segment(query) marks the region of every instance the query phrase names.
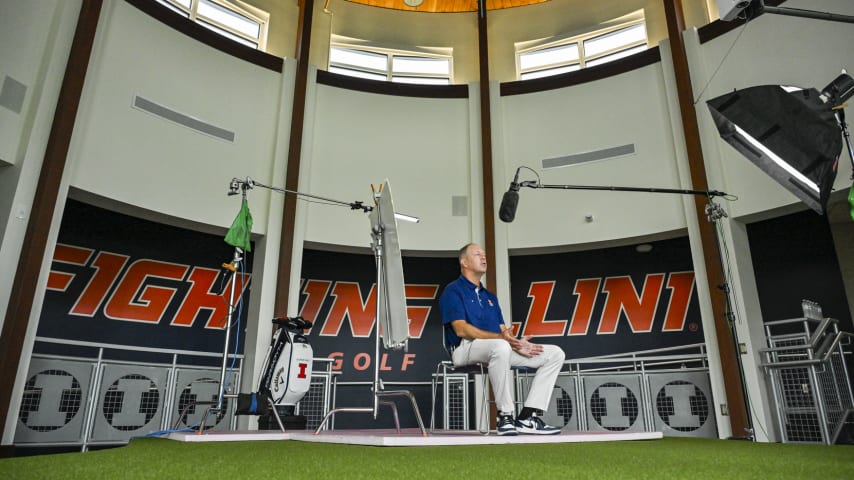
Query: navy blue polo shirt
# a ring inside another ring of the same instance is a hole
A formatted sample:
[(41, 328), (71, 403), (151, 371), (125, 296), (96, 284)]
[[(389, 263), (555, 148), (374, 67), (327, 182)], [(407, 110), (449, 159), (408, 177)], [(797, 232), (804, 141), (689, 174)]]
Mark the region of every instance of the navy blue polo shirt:
[(440, 298), (439, 304), (445, 329), (445, 337), (447, 345), (454, 347), (459, 346), (461, 339), (454, 332), (450, 325), (451, 321), (462, 319), (482, 330), (498, 333), (502, 333), (501, 327), (504, 323), (497, 297), (480, 285), (476, 285), (460, 274), (460, 277), (446, 286)]

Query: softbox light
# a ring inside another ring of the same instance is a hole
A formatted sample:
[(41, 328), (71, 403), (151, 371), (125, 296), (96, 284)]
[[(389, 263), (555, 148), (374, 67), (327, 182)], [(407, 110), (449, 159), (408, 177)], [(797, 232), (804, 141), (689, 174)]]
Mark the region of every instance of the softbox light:
[(823, 100), (816, 89), (796, 89), (775, 85), (766, 85), (747, 88), (714, 98), (707, 103), (721, 137), (749, 160), (819, 214), (823, 214), (835, 179), (839, 157), (842, 147), (840, 127), (832, 109), (833, 105)]

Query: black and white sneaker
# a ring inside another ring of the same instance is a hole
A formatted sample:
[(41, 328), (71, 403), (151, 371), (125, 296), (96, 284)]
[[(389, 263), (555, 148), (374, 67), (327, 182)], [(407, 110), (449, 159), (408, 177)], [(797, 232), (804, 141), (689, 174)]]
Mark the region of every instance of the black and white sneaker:
[(499, 414), (497, 421), (497, 428), (496, 426), (497, 435), (502, 436), (513, 436), (517, 435), (517, 431), (516, 424), (512, 415)]
[(522, 420), (523, 419), (517, 419), (515, 423), (516, 431), (525, 434), (550, 435), (559, 434), (561, 430), (559, 428), (547, 425), (541, 418), (533, 414), (530, 418)]

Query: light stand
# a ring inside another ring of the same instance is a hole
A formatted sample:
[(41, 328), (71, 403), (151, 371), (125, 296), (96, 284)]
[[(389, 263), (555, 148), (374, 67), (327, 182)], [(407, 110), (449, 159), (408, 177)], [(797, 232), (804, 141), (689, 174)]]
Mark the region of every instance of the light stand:
[[(737, 198), (724, 192), (714, 190), (701, 190), (639, 187), (570, 185), (554, 185), (542, 184), (538, 181), (525, 181), (517, 183), (518, 187), (525, 187), (539, 189), (586, 190), (631, 192), (660, 193), (690, 195), (708, 197), (708, 203), (705, 210), (708, 220), (714, 224), (717, 255), (722, 268), (723, 284), (719, 288), (725, 292), (726, 308), (725, 317), (732, 332), (736, 354), (743, 390), (747, 392), (746, 387), (743, 363), (738, 352), (738, 337), (734, 322), (733, 303), (730, 296), (731, 292), (727, 265), (724, 260), (721, 245), (722, 241), (718, 221), (726, 216), (724, 209), (714, 202), (714, 197), (721, 197), (729, 199)], [(747, 414), (749, 440), (755, 440), (753, 433), (753, 421), (749, 408)]]
[(330, 410), (320, 423), (315, 431), (315, 436), (324, 428), (328, 421), (338, 413), (371, 413), (376, 421), (380, 404), (391, 407), (396, 430), (400, 432), (399, 419), (395, 402), (379, 400), (384, 397), (405, 396), (410, 400), (417, 422), (423, 437), (427, 435), (415, 398), (409, 390), (385, 390), (383, 383), (379, 376), (380, 364), (380, 348), (381, 326), (383, 341), (386, 349), (406, 349), (408, 340), (408, 322), (406, 318), (404, 288), (401, 264), (393, 265), (390, 261), (400, 258), (394, 227), (396, 218), (401, 217), (394, 210), (391, 200), (391, 193), (386, 182), (385, 188), (381, 185), (380, 192), (375, 192), (375, 206), (371, 216), (372, 249), (374, 253), (376, 266), (376, 293), (374, 368), (374, 376), (372, 384), (373, 400), (373, 407), (343, 407)]
[[(852, 164), (852, 169), (851, 180), (854, 180), (854, 149), (852, 149), (852, 145), (848, 128), (845, 118), (844, 108), (848, 104), (843, 104), (833, 109), (843, 135), (847, 148), (849, 154), (849, 158)], [(854, 182), (850, 188), (848, 197), (849, 209), (849, 214), (853, 221), (854, 219)]]
[(833, 109), (838, 122), (846, 144), (849, 155), (849, 158), (852, 164), (852, 180), (854, 180), (854, 148), (853, 150), (849, 130), (845, 118), (844, 107), (847, 105), (841, 105)]
[[(289, 193), (297, 196), (319, 200), (334, 205), (346, 206), (353, 210), (361, 210), (366, 213), (373, 212), (371, 230), (372, 244), (376, 265), (376, 289), (377, 293), (375, 319), (374, 378), (372, 383), (373, 407), (349, 407), (332, 409), (325, 416), (314, 433), (319, 433), (336, 413), (348, 412), (353, 413), (372, 413), (375, 421), (378, 415), (379, 405), (388, 405), (392, 410), (396, 431), (400, 431), (399, 419), (396, 406), (393, 402), (380, 400), (381, 397), (398, 396), (407, 396), (412, 405), (418, 424), (423, 436), (427, 436), (416, 401), (412, 393), (406, 390), (386, 391), (379, 376), (380, 326), (384, 324), (384, 340), (386, 348), (398, 349), (406, 348), (408, 336), (408, 325), (405, 326), (405, 339), (401, 340), (400, 330), (389, 319), (392, 303), (392, 297), (389, 293), (386, 262), (388, 242), (384, 240), (389, 234), (387, 225), (393, 225), (396, 218), (417, 223), (419, 218), (395, 212), (391, 200), (390, 190), (386, 188), (386, 195), (381, 195), (383, 190), (381, 185), (380, 192), (375, 192), (374, 207), (364, 205), (361, 201), (348, 202), (265, 185), (248, 178), (244, 180), (233, 178), (229, 186), (229, 195), (235, 195), (242, 191), (244, 196), (247, 190), (257, 186), (284, 194)], [(399, 272), (399, 287), (394, 297), (403, 304), (405, 321), (405, 297), (402, 280), (402, 271)], [(392, 246), (398, 259), (400, 255), (394, 231)], [(226, 331), (226, 350), (229, 337)]]
[[(222, 263), (222, 268), (231, 272), (229, 299), (228, 302), (228, 310), (225, 327), (225, 334), (217, 400), (214, 406), (208, 409), (203, 417), (201, 426), (199, 429), (199, 434), (203, 433), (208, 414), (220, 415), (223, 411), (223, 401), (226, 395), (226, 378), (228, 368), (229, 346), (231, 339), (231, 331), (234, 311), (235, 309), (235, 295), (236, 285), (238, 275), (242, 276), (242, 267), (240, 273), (238, 273), (238, 267), (244, 259), (243, 256), (244, 251), (242, 248), (235, 246), (232, 261), (229, 263)], [(238, 192), (242, 194), (242, 200), (246, 202), (247, 191), (252, 187), (245, 183), (239, 184), (233, 180), (230, 186), (229, 195), (237, 194)], [(242, 287), (237, 301), (240, 302), (244, 291)], [(237, 349), (237, 343), (234, 348)]]
[[(735, 325), (737, 319), (733, 307), (734, 303), (731, 298), (732, 291), (729, 278), (729, 256), (724, 254), (723, 241), (723, 233), (719, 223), (720, 219), (728, 217), (726, 213), (720, 205), (715, 203), (711, 197), (705, 209), (707, 220), (715, 226), (715, 243), (724, 283), (718, 287), (725, 293), (726, 309), (724, 314), (733, 336), (733, 347), (736, 352), (736, 358), (741, 376), (742, 388), (746, 396), (747, 416), (747, 440), (756, 441), (755, 432), (749, 396), (749, 392), (745, 377), (745, 369), (741, 358), (740, 343), (737, 329)], [(742, 438), (735, 435), (733, 438)]]
[[(208, 415), (213, 414), (218, 417), (224, 413), (223, 400), (227, 397), (237, 397), (233, 394), (226, 394), (229, 351), (232, 324), (235, 307), (235, 289), (238, 275), (243, 276), (243, 270), (238, 274), (238, 266), (242, 265), (244, 249), (249, 249), (249, 230), (251, 230), (251, 219), (246, 202), (246, 192), (250, 187), (245, 184), (239, 185), (232, 180), (229, 195), (237, 194), (242, 192), (242, 202), (241, 209), (226, 237), (226, 242), (234, 246), (234, 251), (232, 261), (221, 265), (223, 269), (231, 272), (230, 287), (228, 309), (225, 326), (225, 335), (218, 389), (216, 401), (208, 400), (190, 402), (179, 415), (175, 425), (176, 430), (192, 406), (209, 405), (203, 413), (198, 430), (199, 435), (204, 433)], [(235, 352), (232, 358), (232, 369), (236, 358), (239, 341), (235, 343)], [(242, 288), (237, 300), (240, 303), (244, 289)], [(240, 316), (238, 312), (238, 326), (240, 321)]]
[[(222, 409), (222, 404), (226, 386), (226, 375), (229, 352), (229, 345), (230, 341), (232, 320), (235, 307), (234, 296), (235, 298), (236, 281), (238, 274), (237, 270), (237, 265), (243, 261), (243, 250), (235, 246), (233, 259), (231, 263), (223, 263), (222, 267), (231, 272), (230, 287), (227, 318), (225, 330), (225, 334), (223, 354), (219, 384), (219, 393), (216, 406), (211, 412), (218, 414)], [(243, 289), (241, 289), (240, 297), (242, 297)]]
[[(226, 395), (226, 379), (228, 368), (229, 346), (231, 339), (231, 332), (235, 303), (235, 295), (236, 283), (238, 274), (237, 270), (243, 259), (244, 249), (235, 246), (232, 262), (228, 263), (223, 263), (222, 267), (231, 272), (230, 287), (227, 318), (225, 328), (224, 343), (217, 399), (214, 406), (208, 408), (203, 417), (202, 426), (199, 430), (200, 435), (203, 431), (208, 414), (220, 415), (223, 410), (223, 402)], [(233, 178), (229, 184), (228, 196), (241, 194), (244, 202), (247, 198), (247, 192), (256, 186), (283, 193), (290, 193), (327, 202), (327, 203), (346, 206), (353, 210), (360, 209), (368, 213), (372, 208), (363, 205), (361, 201), (351, 202), (344, 202), (336, 200), (264, 185), (257, 182), (248, 177), (244, 180)], [(242, 288), (240, 295), (237, 299), (238, 303), (243, 294)], [(196, 402), (199, 404), (211, 402)]]
[[(234, 308), (234, 295), (236, 284), (236, 267), (242, 260), (243, 249), (235, 246), (234, 258), (230, 264), (225, 263), (221, 265), (232, 272), (231, 287), (229, 303), (228, 320), (226, 324), (225, 339), (225, 344), (221, 369), (219, 395), (216, 406), (212, 411), (220, 411), (222, 407), (222, 400), (225, 393), (225, 379), (227, 367), (228, 351), (230, 339), (231, 320)], [(263, 185), (247, 177), (244, 181), (233, 177), (230, 183), (228, 195), (231, 196), (240, 193), (245, 202), (247, 195), (247, 191), (257, 186), (281, 193), (291, 193), (296, 195), (324, 201), (333, 204), (347, 206), (352, 210), (360, 209), (367, 213), (372, 207), (366, 207), (360, 201), (352, 202), (345, 202), (294, 191)]]

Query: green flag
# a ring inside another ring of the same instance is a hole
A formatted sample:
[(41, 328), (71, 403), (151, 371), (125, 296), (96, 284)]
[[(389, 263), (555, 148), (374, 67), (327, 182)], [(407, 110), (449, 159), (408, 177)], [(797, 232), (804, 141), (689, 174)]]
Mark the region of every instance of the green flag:
[(243, 198), (241, 209), (240, 209), (225, 237), (225, 242), (235, 247), (240, 248), (245, 251), (251, 251), (250, 237), (253, 221), (249, 208), (247, 199)]
[(852, 186), (849, 192), (848, 199), (848, 201), (850, 209), (850, 215), (853, 221), (854, 219), (854, 184), (852, 184)]

